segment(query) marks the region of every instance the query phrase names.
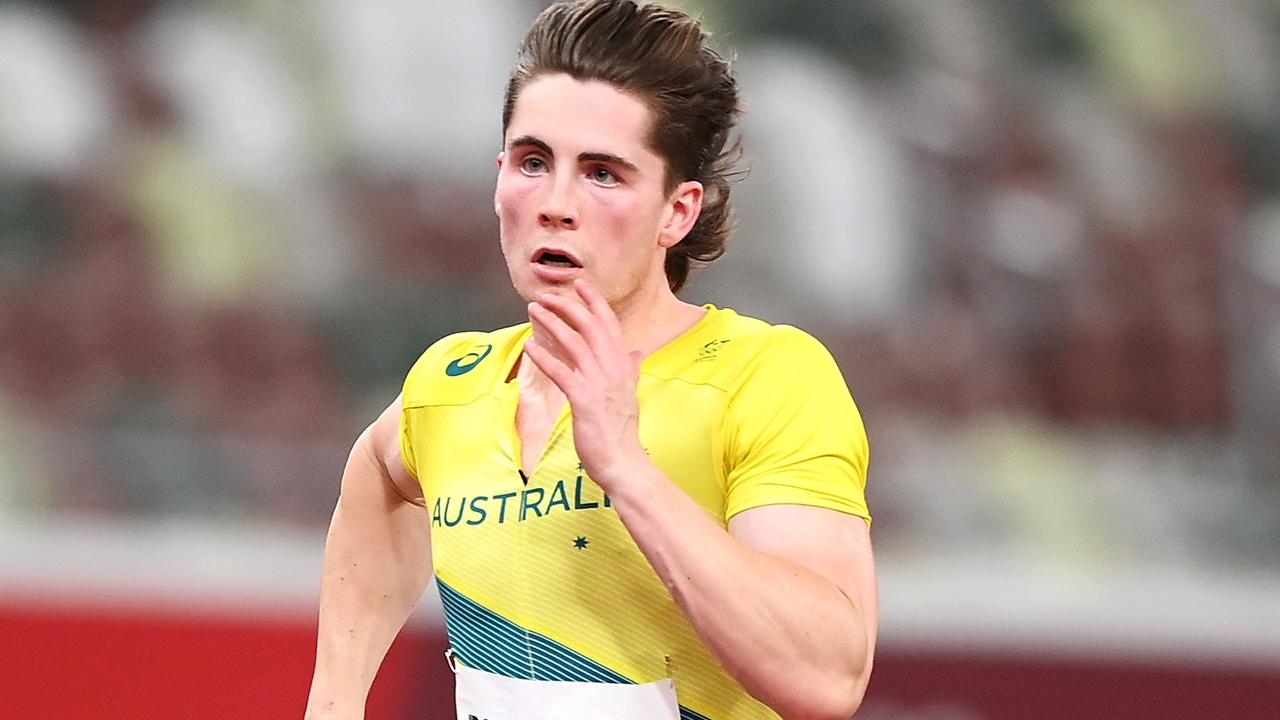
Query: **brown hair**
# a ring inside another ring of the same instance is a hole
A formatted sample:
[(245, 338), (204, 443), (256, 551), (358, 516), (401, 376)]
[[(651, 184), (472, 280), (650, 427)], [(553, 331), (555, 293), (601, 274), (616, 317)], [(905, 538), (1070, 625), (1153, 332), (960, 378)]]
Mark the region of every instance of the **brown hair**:
[(730, 182), (737, 173), (735, 166), (741, 155), (740, 139), (730, 135), (741, 109), (736, 84), (727, 61), (709, 47), (708, 38), (699, 21), (679, 11), (627, 0), (587, 0), (552, 4), (538, 16), (523, 39), (506, 90), (501, 124), (505, 136), (519, 92), (529, 81), (541, 75), (562, 73), (581, 81), (600, 80), (641, 99), (651, 110), (650, 146), (665, 162), (664, 192), (670, 193), (682, 182), (695, 179), (705, 186), (701, 215), (685, 238), (667, 251), (664, 270), (673, 292), (683, 288), (693, 263), (707, 264), (721, 255), (731, 229)]

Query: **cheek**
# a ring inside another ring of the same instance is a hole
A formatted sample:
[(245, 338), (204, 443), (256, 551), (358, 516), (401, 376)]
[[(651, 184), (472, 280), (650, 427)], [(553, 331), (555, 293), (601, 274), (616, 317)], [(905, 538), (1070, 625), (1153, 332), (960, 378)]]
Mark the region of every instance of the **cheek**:
[(614, 249), (617, 254), (626, 256), (647, 254), (652, 251), (656, 243), (658, 218), (654, 217), (654, 209), (633, 195), (613, 195), (601, 199), (597, 206), (599, 210), (601, 223), (609, 228), (608, 236), (615, 239)]
[(635, 198), (631, 194), (608, 192), (595, 188), (596, 192), (592, 205), (595, 211), (597, 222), (607, 226), (611, 232), (611, 236), (621, 240), (625, 237), (634, 236), (643, 224), (639, 215), (640, 207)]
[(513, 229), (524, 215), (528, 196), (532, 189), (525, 184), (515, 181), (500, 181), (495, 192), (495, 209), (503, 239), (506, 237), (506, 230)]
[(518, 214), (527, 197), (534, 191), (534, 184), (532, 179), (519, 174), (502, 173), (499, 177), (495, 191), (495, 200), (499, 207), (499, 216), (510, 216)]

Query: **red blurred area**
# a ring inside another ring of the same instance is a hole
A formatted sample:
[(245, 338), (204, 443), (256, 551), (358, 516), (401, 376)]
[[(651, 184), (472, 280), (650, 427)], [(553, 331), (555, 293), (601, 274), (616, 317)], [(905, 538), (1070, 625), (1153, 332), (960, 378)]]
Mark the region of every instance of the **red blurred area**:
[[(273, 617), (232, 614), (192, 614), (34, 606), (0, 603), (0, 670), (7, 692), (0, 694), (0, 717), (33, 720), (180, 718), (186, 720), (302, 718), (313, 661), (315, 630), (310, 616)], [(1120, 718), (1128, 720), (1271, 720), (1280, 706), (1280, 673), (1273, 669), (1201, 665), (1192, 658), (1154, 662), (1060, 658), (936, 649), (925, 652), (882, 651), (859, 720), (1070, 720)], [(427, 720), (453, 718), (452, 678), (442, 657), (447, 642), (440, 633), (419, 626), (405, 631), (394, 644), (373, 686), (367, 720)]]
[[(0, 604), (0, 671), (6, 691), (0, 693), (0, 718), (31, 720), (131, 720), (169, 718), (202, 720), (302, 718), (313, 664), (316, 635), (314, 618), (302, 615), (285, 619), (233, 614), (193, 614)], [(431, 634), (406, 632), (394, 644), (373, 687), (366, 720), (397, 720), (421, 716), (422, 708), (440, 708), (432, 717), (446, 717), (452, 708), (452, 682), (443, 658), (444, 642)], [(433, 674), (422, 671), (428, 665), (438, 668)]]

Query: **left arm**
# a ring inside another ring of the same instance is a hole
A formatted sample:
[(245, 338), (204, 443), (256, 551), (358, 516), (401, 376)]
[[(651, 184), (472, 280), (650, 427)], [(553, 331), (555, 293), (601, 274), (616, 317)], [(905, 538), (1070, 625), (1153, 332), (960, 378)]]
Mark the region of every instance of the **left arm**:
[(528, 358), (564, 392), (572, 408), (575, 446), (588, 474), (609, 494), (622, 522), (707, 646), (747, 691), (790, 720), (848, 718), (859, 706), (869, 678), (878, 619), (874, 566), (867, 523), (861, 518), (832, 510), (792, 505), (771, 505), (745, 510), (730, 520), (728, 531), (654, 465), (639, 442), (637, 390), (640, 356), (627, 351), (616, 319), (600, 294), (579, 282), (580, 303), (550, 295), (529, 306), (536, 339), (525, 346)]
[(827, 509), (789, 505), (764, 506), (742, 512), (730, 521), (728, 533), (701, 507), (650, 463), (650, 467), (614, 481), (609, 492), (621, 520), (701, 637), (732, 676), (753, 695), (789, 719), (849, 718), (860, 704), (870, 676), (878, 617), (874, 563), (866, 520)]

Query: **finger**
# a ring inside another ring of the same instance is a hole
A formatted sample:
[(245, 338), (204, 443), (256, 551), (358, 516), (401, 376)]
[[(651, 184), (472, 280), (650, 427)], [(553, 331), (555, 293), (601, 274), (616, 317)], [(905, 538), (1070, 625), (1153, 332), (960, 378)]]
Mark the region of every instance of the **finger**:
[(602, 359), (613, 351), (609, 343), (609, 334), (607, 329), (586, 304), (575, 299), (562, 297), (557, 295), (548, 294), (538, 299), (539, 303), (553, 312), (582, 337), (597, 358)]
[(575, 290), (587, 308), (597, 319), (619, 351), (624, 350), (624, 338), (620, 324), (615, 314), (602, 294), (593, 287), (588, 281), (579, 279), (574, 282)]
[(571, 327), (558, 315), (540, 303), (529, 303), (528, 309), (531, 322), (548, 337), (560, 346), (569, 362), (577, 371), (592, 372), (598, 369), (599, 363), (594, 353), (582, 336)]
[(573, 370), (533, 340), (528, 340), (524, 347), (525, 354), (565, 395), (572, 402), (576, 387)]

